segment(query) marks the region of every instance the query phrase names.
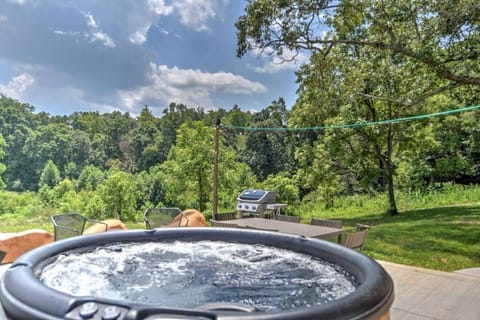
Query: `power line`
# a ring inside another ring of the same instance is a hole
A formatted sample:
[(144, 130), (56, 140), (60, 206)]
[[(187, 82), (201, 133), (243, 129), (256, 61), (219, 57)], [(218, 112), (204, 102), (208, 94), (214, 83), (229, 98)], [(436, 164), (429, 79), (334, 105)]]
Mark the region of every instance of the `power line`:
[(393, 119), (379, 121), (365, 122), (349, 124), (345, 124), (321, 126), (294, 128), (279, 127), (275, 128), (269, 127), (251, 127), (228, 125), (222, 124), (221, 127), (227, 129), (231, 129), (253, 131), (305, 131), (314, 130), (337, 129), (350, 128), (370, 126), (375, 125), (381, 125), (393, 123), (397, 123), (411, 121), (428, 118), (452, 114), (480, 109), (480, 105), (475, 106), (471, 106), (458, 109), (453, 109), (441, 112), (418, 115)]

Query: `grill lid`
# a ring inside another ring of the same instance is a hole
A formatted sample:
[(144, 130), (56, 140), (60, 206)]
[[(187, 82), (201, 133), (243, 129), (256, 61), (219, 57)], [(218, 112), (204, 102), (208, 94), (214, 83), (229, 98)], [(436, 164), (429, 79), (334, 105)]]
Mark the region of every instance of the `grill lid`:
[(240, 200), (248, 200), (253, 201), (260, 200), (267, 192), (268, 191), (261, 190), (257, 190), (247, 189), (249, 190), (245, 190), (239, 197)]

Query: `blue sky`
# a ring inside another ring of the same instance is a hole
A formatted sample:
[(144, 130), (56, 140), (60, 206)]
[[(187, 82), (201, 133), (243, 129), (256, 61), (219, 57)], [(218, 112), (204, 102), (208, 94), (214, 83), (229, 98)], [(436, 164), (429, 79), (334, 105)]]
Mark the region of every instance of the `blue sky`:
[(136, 116), (146, 104), (157, 117), (170, 102), (183, 103), (190, 107), (202, 107), (208, 110), (219, 108), (229, 109), (238, 104), (243, 110), (260, 110), (282, 96), (290, 109), (296, 98), (295, 70), (307, 58), (300, 56), (295, 63), (280, 63), (277, 57), (252, 52), (240, 59), (236, 57), (236, 31), (234, 24), (244, 11), (245, 1), (239, 0), (10, 0), (0, 0), (0, 93), (33, 105), (37, 112), (44, 111), (53, 114), (70, 114), (75, 111), (98, 111), (102, 113), (118, 110)]

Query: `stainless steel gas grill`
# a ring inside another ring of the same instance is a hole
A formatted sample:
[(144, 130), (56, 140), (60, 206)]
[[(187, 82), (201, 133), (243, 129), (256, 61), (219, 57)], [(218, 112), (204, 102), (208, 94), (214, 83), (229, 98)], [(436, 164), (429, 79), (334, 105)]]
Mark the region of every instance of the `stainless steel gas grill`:
[(279, 204), (275, 204), (276, 196), (276, 192), (272, 191), (259, 190), (247, 189), (240, 194), (237, 199), (237, 209), (240, 217), (251, 216), (264, 216), (267, 212), (275, 214), (275, 210), (268, 210), (271, 208), (276, 208)]

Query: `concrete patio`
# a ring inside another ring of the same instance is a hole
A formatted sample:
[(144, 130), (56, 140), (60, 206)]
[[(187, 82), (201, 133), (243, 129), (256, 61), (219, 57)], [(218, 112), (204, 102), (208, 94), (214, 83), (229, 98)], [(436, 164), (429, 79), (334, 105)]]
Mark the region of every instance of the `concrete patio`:
[(394, 280), (395, 290), (395, 298), (391, 313), (391, 320), (476, 320), (480, 319), (480, 268), (475, 268), (451, 272), (445, 272), (379, 261), (384, 267)]

